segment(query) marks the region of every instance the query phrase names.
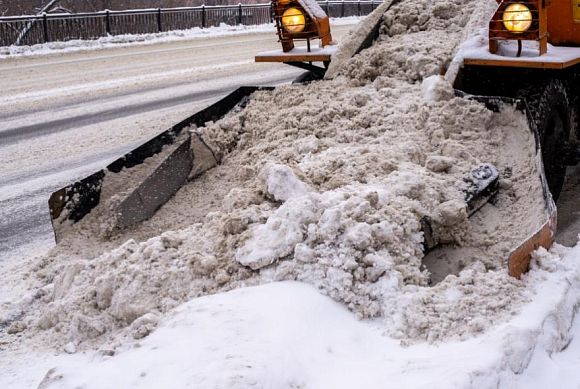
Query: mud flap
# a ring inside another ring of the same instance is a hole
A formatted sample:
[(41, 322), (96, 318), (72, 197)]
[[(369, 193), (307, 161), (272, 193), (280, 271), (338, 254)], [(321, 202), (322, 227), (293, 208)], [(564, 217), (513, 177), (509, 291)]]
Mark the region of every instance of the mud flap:
[(514, 277), (519, 278), (528, 271), (532, 253), (540, 247), (549, 249), (555, 241), (555, 236), (557, 225), (557, 209), (548, 185), (543, 164), (540, 141), (538, 130), (535, 126), (531, 113), (524, 101), (517, 99), (502, 97), (474, 96), (467, 96), (460, 92), (456, 92), (463, 96), (484, 103), (487, 108), (495, 112), (499, 112), (502, 105), (512, 105), (518, 110), (525, 113), (530, 129), (534, 136), (536, 149), (536, 167), (540, 174), (540, 179), (543, 191), (545, 219), (543, 223), (536, 229), (534, 233), (509, 252), (508, 259), (508, 270), (510, 275)]
[(512, 250), (508, 258), (508, 269), (511, 276), (518, 278), (529, 270), (529, 266), (532, 252), (541, 247), (548, 249), (553, 245), (557, 226), (556, 223), (556, 210), (547, 222), (542, 225), (536, 233), (531, 236), (519, 246), (516, 249)]
[(149, 218), (168, 200), (172, 197), (187, 180), (195, 178), (218, 163), (211, 149), (198, 137), (189, 133), (182, 134), (183, 130), (193, 125), (204, 126), (206, 122), (219, 120), (236, 106), (244, 105), (250, 95), (257, 90), (271, 90), (271, 87), (241, 87), (214, 104), (177, 124), (113, 162), (103, 169), (83, 179), (53, 193), (48, 202), (55, 239), (57, 243), (74, 230), (74, 224), (79, 222), (104, 200), (102, 188), (107, 174), (115, 173), (141, 166), (146, 159), (157, 155), (169, 146), (174, 147), (135, 187), (121, 194), (113, 193), (110, 197), (120, 195), (121, 199), (111, 213), (116, 218), (115, 223), (117, 228), (125, 228)]

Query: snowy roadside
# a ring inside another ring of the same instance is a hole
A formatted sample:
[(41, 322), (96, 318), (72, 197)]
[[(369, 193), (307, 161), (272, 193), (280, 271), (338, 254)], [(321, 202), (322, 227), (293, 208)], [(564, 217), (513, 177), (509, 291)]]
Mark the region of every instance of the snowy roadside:
[[(82, 51), (99, 50), (110, 48), (156, 44), (164, 42), (171, 42), (232, 36), (268, 33), (275, 34), (275, 28), (273, 23), (250, 26), (241, 25), (231, 26), (223, 23), (219, 26), (206, 28), (194, 28), (186, 30), (177, 30), (159, 33), (141, 34), (129, 34), (109, 36), (93, 40), (74, 40), (63, 42), (52, 42), (29, 46), (8, 46), (0, 47), (0, 59), (24, 56), (38, 56), (50, 54), (59, 54)], [(332, 26), (356, 24), (365, 17), (352, 16), (343, 18), (331, 18), (330, 22)]]
[[(549, 253), (541, 249), (536, 255), (532, 270), (525, 279), (534, 301), (523, 306), (520, 313), (507, 322), (477, 337), (435, 345), (421, 344), (404, 347), (397, 341), (384, 335), (379, 322), (360, 321), (343, 306), (319, 294), (313, 287), (294, 282), (284, 282), (252, 287), (195, 299), (176, 308), (165, 317), (156, 331), (144, 339), (136, 338), (114, 351), (107, 349), (54, 357), (28, 355), (11, 359), (11, 366), (2, 366), (4, 373), (0, 378), (0, 386), (17, 389), (34, 387), (51, 368), (42, 388), (100, 388), (111, 387), (134, 388), (181, 387), (242, 388), (253, 386), (264, 388), (379, 388), (390, 387), (423, 388), (436, 381), (441, 388), (468, 387), (480, 388), (503, 387), (545, 388), (545, 379), (538, 381), (536, 377), (553, 377), (558, 370), (550, 358), (556, 358), (570, 372), (558, 382), (561, 388), (577, 387), (580, 377), (573, 375), (574, 354), (563, 359), (557, 354), (568, 346), (570, 328), (580, 324), (573, 316), (580, 304), (580, 245), (571, 249), (557, 246)], [(142, 319), (140, 325), (151, 325), (157, 318)]]

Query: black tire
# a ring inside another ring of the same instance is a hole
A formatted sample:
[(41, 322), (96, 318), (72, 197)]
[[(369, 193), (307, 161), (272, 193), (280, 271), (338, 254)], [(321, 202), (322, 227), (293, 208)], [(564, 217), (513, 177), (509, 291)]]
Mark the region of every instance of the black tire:
[(539, 137), (542, 156), (548, 186), (555, 201), (557, 201), (564, 183), (566, 172), (566, 163), (571, 131), (574, 126), (574, 115), (571, 108), (572, 103), (567, 92), (565, 84), (561, 81), (556, 79), (520, 91), (520, 97), (524, 98), (530, 111), (534, 125)]

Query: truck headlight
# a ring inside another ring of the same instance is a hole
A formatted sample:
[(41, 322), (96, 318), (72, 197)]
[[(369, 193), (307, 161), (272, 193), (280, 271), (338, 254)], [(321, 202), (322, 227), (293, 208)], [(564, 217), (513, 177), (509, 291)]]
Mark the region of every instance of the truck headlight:
[(532, 23), (532, 13), (528, 7), (523, 4), (518, 3), (509, 5), (505, 10), (502, 17), (502, 21), (506, 29), (511, 32), (518, 33), (522, 33), (526, 31), (531, 27)]
[(302, 32), (305, 28), (306, 23), (304, 14), (299, 8), (291, 7), (284, 11), (281, 19), (284, 29), (289, 33), (298, 33)]

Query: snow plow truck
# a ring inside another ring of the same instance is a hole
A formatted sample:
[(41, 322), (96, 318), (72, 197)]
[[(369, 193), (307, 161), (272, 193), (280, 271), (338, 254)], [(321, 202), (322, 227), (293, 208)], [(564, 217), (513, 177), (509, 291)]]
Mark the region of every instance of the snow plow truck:
[[(498, 0), (498, 7), (488, 23), (487, 47), (472, 47), (464, 43), (446, 71), (445, 76), (454, 86), (457, 96), (482, 101), (490, 110), (499, 110), (500, 104), (512, 104), (525, 113), (536, 142), (536, 152), (544, 198), (545, 220), (528, 239), (515, 245), (508, 258), (509, 273), (517, 278), (528, 269), (531, 253), (540, 246), (549, 248), (555, 240), (557, 208), (555, 204), (564, 184), (567, 167), (579, 163), (580, 157), (580, 0)], [(242, 87), (206, 109), (186, 119), (115, 161), (102, 170), (55, 192), (48, 201), (56, 242), (75, 231), (75, 226), (108, 197), (115, 196), (113, 213), (118, 229), (127, 228), (149, 218), (189, 180), (194, 179), (219, 163), (212, 150), (197, 136), (185, 130), (192, 125), (202, 127), (206, 122), (218, 120), (236, 107), (243, 107), (248, 97), (259, 87)], [(387, 0), (365, 19), (361, 33), (357, 34), (344, 46), (333, 45), (327, 16), (315, 0), (279, 0), (273, 2), (272, 10), (282, 48), (279, 52), (262, 53), (255, 57), (257, 62), (281, 62), (307, 70), (307, 77), (300, 76), (300, 81), (333, 77), (333, 66), (342, 59), (352, 57), (371, 45), (378, 37), (383, 14), (394, 5), (405, 0)], [(145, 160), (155, 156), (155, 163), (147, 163), (147, 173), (141, 175), (138, 184), (121, 192), (105, 188), (107, 175), (143, 166)], [(497, 189), (497, 172), (484, 168), (485, 172), (470, 199), (474, 204), (489, 199)], [(293, 46), (296, 39), (306, 41), (307, 48)], [(320, 40), (320, 47), (311, 47), (311, 40)], [(424, 240), (428, 240), (427, 227)]]

